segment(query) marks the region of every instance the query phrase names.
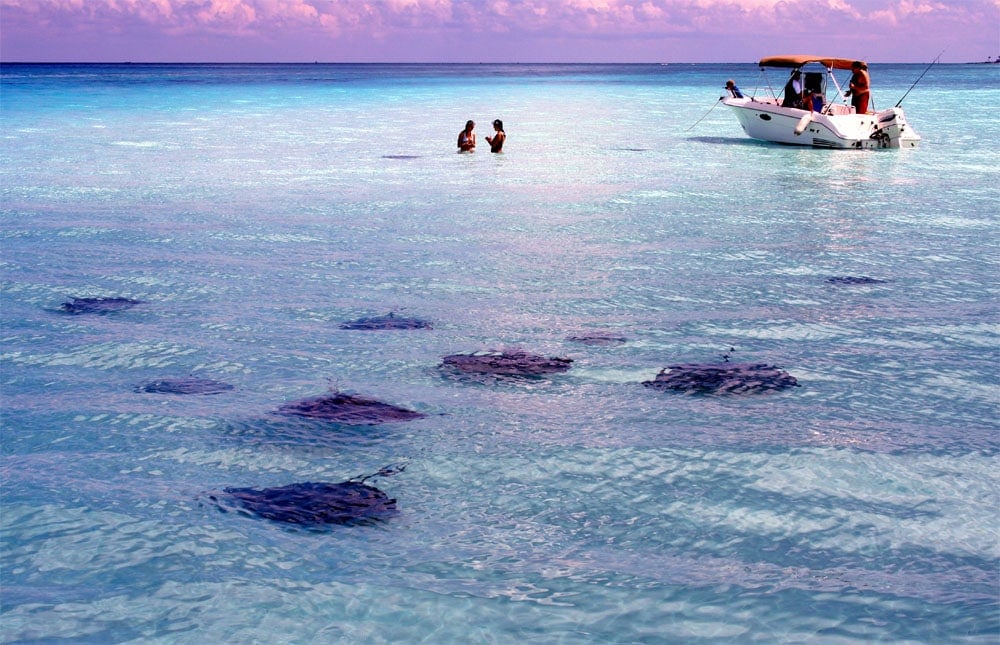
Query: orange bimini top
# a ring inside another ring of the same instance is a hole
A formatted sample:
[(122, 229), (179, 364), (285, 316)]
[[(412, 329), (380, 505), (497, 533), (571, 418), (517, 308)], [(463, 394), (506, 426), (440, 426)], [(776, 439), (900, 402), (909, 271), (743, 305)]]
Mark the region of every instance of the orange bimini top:
[[(830, 69), (847, 70), (851, 69), (852, 65), (857, 59), (849, 59), (826, 57), (810, 55), (782, 55), (762, 58), (759, 62), (759, 67), (797, 68), (809, 63), (819, 63)], [(865, 61), (859, 61), (866, 65)]]

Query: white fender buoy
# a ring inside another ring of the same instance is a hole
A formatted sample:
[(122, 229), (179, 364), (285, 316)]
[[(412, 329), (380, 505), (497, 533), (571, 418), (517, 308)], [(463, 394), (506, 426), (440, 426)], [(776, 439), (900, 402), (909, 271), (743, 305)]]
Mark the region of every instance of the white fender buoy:
[(807, 112), (799, 121), (794, 129), (794, 133), (796, 136), (801, 135), (811, 121), (813, 117), (812, 116), (812, 112)]

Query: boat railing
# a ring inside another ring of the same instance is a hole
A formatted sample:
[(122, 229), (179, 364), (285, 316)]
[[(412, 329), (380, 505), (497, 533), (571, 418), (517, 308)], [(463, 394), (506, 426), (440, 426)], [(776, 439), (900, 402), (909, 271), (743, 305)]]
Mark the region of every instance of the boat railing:
[[(837, 79), (833, 68), (824, 66), (825, 75), (828, 80), (828, 87), (823, 90), (825, 105), (822, 113), (834, 116), (839, 115), (854, 114), (854, 108), (846, 103), (848, 98), (844, 95), (844, 91)], [(760, 71), (760, 77), (751, 98), (754, 102), (768, 104), (780, 104), (779, 95), (772, 86), (766, 68), (762, 67)], [(765, 96), (758, 97), (756, 94), (758, 89), (762, 89)], [(829, 101), (825, 100), (828, 93), (833, 95)], [(760, 87), (763, 81), (763, 88)], [(842, 100), (844, 103), (837, 102)]]

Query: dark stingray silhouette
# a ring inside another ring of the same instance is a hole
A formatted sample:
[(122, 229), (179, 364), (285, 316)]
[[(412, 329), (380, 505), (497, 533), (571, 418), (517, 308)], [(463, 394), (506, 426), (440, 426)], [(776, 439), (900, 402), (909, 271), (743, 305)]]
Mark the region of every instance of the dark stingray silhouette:
[(262, 518), (278, 522), (303, 526), (344, 525), (374, 522), (387, 519), (396, 513), (396, 501), (379, 489), (361, 481), (350, 480), (338, 483), (324, 483), (312, 482), (296, 483), (280, 487), (260, 489), (248, 488), (225, 488), (222, 494), (208, 495), (224, 512), (230, 510), (243, 511)]
[(829, 278), (825, 281), (832, 284), (852, 286), (850, 285), (863, 285), (884, 284), (888, 282), (887, 280), (873, 278), (866, 276), (834, 276)]
[(359, 330), (395, 330), (418, 329), (432, 329), (431, 323), (417, 318), (405, 317), (400, 317), (391, 312), (384, 316), (378, 316), (360, 319), (343, 323), (340, 325), (340, 329)]
[(387, 422), (397, 422), (425, 418), (425, 414), (396, 406), (373, 399), (337, 392), (300, 400), (282, 405), (277, 411), (278, 414), (318, 419), (350, 425), (374, 425)]
[(567, 371), (571, 368), (572, 358), (547, 357), (522, 351), (507, 351), (501, 352), (489, 351), (445, 356), (441, 367), (460, 372), (502, 376), (536, 376)]
[(386, 159), (403, 160), (409, 160), (421, 158), (420, 155), (400, 154), (390, 154), (388, 155), (382, 155), (382, 158)]
[(694, 394), (756, 393), (780, 390), (798, 386), (797, 380), (786, 372), (776, 367), (764, 364), (744, 363), (740, 364), (724, 362), (711, 364), (681, 364), (669, 366), (658, 373), (654, 380), (642, 382), (644, 386), (656, 389), (676, 391)]
[(629, 340), (625, 337), (599, 333), (590, 334), (576, 335), (567, 337), (568, 341), (582, 344), (598, 346), (606, 346), (617, 345), (626, 343)]
[(384, 467), (377, 472), (338, 483), (307, 482), (266, 489), (242, 488), (225, 488), (222, 493), (208, 494), (209, 498), (224, 512), (232, 510), (279, 522), (306, 527), (320, 527), (326, 525), (344, 525), (374, 523), (388, 518), (396, 514), (396, 501), (377, 488), (365, 483), (368, 479), (390, 476), (404, 471), (407, 464), (401, 463)]
[(62, 312), (75, 315), (86, 314), (106, 314), (126, 310), (142, 303), (142, 301), (121, 297), (94, 297), (76, 298), (74, 297), (72, 301), (63, 303), (60, 308)]
[(135, 387), (134, 391), (141, 393), (176, 394), (199, 394), (206, 395), (217, 394), (235, 389), (231, 384), (214, 380), (190, 377), (171, 379), (159, 379)]

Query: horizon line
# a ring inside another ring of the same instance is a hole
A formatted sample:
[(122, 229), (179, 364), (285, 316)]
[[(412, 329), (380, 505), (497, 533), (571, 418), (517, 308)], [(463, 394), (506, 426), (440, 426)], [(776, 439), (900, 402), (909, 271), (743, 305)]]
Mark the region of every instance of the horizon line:
[[(622, 66), (633, 65), (756, 65), (759, 61), (641, 61), (625, 62), (577, 61), (481, 61), (477, 62), (461, 61), (307, 61), (216, 61), (212, 60), (194, 61), (116, 60), (101, 61), (97, 60), (85, 61), (57, 60), (0, 60), (0, 64), (35, 65), (618, 65)], [(937, 62), (938, 65), (991, 64), (1000, 63), (1000, 57), (994, 60), (955, 62), (951, 63)], [(923, 65), (927, 62), (867, 61), (872, 64), (911, 65)]]

